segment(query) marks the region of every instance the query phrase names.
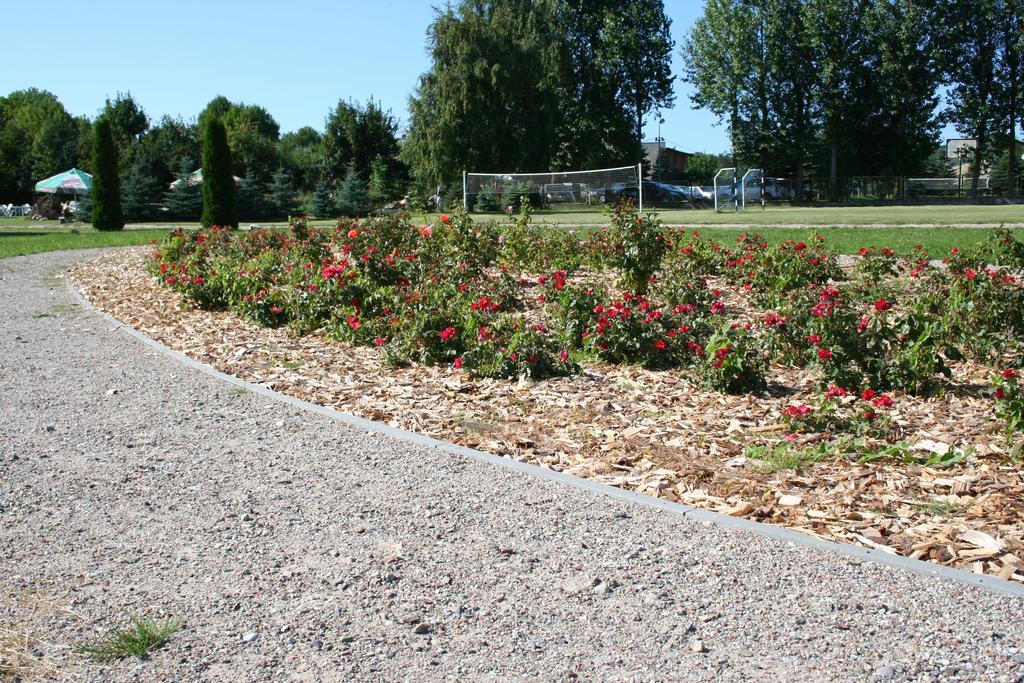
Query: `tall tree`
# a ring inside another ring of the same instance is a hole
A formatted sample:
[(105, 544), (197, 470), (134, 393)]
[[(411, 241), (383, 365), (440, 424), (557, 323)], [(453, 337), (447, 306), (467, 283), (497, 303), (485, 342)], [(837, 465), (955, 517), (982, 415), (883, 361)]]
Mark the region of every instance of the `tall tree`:
[(322, 144), (327, 178), (334, 182), (346, 177), (350, 163), (354, 165), (359, 176), (365, 183), (369, 179), (373, 162), (377, 159), (391, 160), (398, 156), (397, 130), (398, 125), (390, 111), (383, 110), (379, 104), (371, 98), (365, 106), (355, 102), (339, 101), (338, 106), (327, 116), (325, 133)]
[(671, 70), (671, 56), (674, 45), (670, 30), (671, 20), (665, 15), (663, 3), (646, 0), (631, 0), (620, 4), (619, 10), (604, 13), (601, 31), (601, 44), (597, 54), (597, 61), (619, 86), (616, 98), (623, 110), (631, 113), (634, 127), (637, 161), (641, 159), (641, 144), (645, 117), (655, 110), (674, 104), (674, 77)]
[(226, 133), (223, 123), (217, 117), (208, 117), (204, 123), (202, 145), (202, 166), (203, 178), (202, 187), (203, 209), (201, 222), (204, 227), (210, 227), (216, 225), (237, 228), (238, 224), (235, 208), (235, 185), (233, 177), (232, 161)]
[(112, 134), (120, 155), (119, 161), (122, 168), (129, 168), (133, 160), (133, 156), (144, 135), (149, 128), (149, 120), (144, 110), (133, 98), (130, 93), (122, 93), (118, 92), (113, 101), (106, 99), (102, 114), (110, 123)]
[(941, 63), (948, 85), (946, 118), (956, 126), (957, 130), (976, 140), (976, 146), (972, 153), (970, 193), (977, 195), (982, 168), (991, 162), (996, 154), (993, 143), (993, 134), (999, 118), (998, 86), (996, 69), (999, 41), (992, 39), (1000, 21), (999, 0), (935, 0), (932, 20), (940, 40), (954, 48), (940, 51)]
[(504, 171), (532, 171), (550, 168), (557, 148), (557, 136), (565, 94), (563, 75), (564, 42), (558, 20), (556, 0), (465, 0), (438, 13), (427, 32), (432, 68), (422, 76), (410, 103), (411, 124), (402, 149), (402, 158), (408, 162), (421, 189), (457, 181), (464, 169)]
[[(919, 2), (908, 0), (880, 0), (867, 10), (863, 30), (871, 39), (867, 57), (867, 80), (861, 96), (869, 100), (868, 113), (852, 145), (860, 152), (858, 158), (864, 174), (908, 176), (921, 172), (935, 148), (940, 126), (937, 113), (940, 76), (936, 56), (938, 49), (927, 12)], [(864, 139), (870, 139), (873, 144), (863, 145)]]
[(73, 118), (53, 94), (35, 88), (13, 92), (0, 99), (0, 124), (4, 125), (0, 133), (0, 176), (0, 192), (6, 201), (26, 201), (30, 198), (35, 181), (76, 166), (88, 168), (91, 155), (91, 128), (87, 120)]
[(95, 229), (104, 231), (121, 230), (124, 226), (121, 204), (121, 195), (118, 165), (118, 153), (113, 140), (110, 122), (102, 116), (95, 125), (92, 164), (93, 169), (91, 199), (91, 208), (92, 224)]
[(220, 119), (225, 128), (233, 163), (234, 172), (247, 180), (262, 183), (268, 182), (280, 164), (278, 145), (280, 129), (278, 124), (264, 107), (232, 102), (221, 95), (212, 100), (200, 114), (198, 120), (200, 130), (204, 130), (206, 122), (212, 118)]
[(562, 0), (559, 4), (559, 23), (563, 26), (565, 49), (562, 59), (563, 78), (566, 82), (566, 96), (562, 104), (562, 114), (558, 132), (559, 146), (552, 167), (573, 169), (618, 166), (633, 158), (637, 147), (631, 113), (619, 104), (617, 78), (598, 57), (605, 51), (603, 30), (608, 15), (624, 5), (616, 0)]
[(313, 190), (318, 179), (322, 178), (324, 166), (323, 135), (311, 127), (306, 126), (296, 131), (287, 133), (281, 136), (278, 147), (282, 163), (291, 173), (296, 185), (297, 189), (303, 192), (309, 192)]

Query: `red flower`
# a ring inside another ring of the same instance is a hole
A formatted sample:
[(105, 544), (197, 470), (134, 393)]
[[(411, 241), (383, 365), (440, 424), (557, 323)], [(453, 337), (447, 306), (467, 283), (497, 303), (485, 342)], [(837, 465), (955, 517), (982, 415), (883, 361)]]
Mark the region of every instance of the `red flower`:
[(348, 232), (348, 237), (352, 239), (353, 239), (357, 238), (359, 234), (359, 230), (355, 229), (353, 229)]
[(718, 349), (715, 353), (715, 359), (721, 361), (728, 357), (730, 351), (730, 347), (726, 346)]
[(1014, 369), (1007, 369), (1002, 372), (1002, 377), (1007, 379), (1014, 378), (1019, 376), (1019, 372)]
[(803, 417), (809, 414), (812, 410), (811, 408), (803, 404), (796, 404), (798, 405), (788, 406), (783, 412), (783, 416), (793, 418)]
[(891, 309), (893, 305), (884, 298), (882, 298), (873, 303), (876, 311), (881, 312)]
[(422, 225), (418, 227), (418, 232), (421, 237), (426, 238), (430, 238), (432, 235), (433, 227), (428, 225)]
[(841, 387), (837, 386), (832, 386), (825, 395), (830, 398), (839, 397), (843, 397), (847, 396), (847, 391)]
[(725, 307), (723, 303), (719, 301), (715, 301), (710, 307), (710, 312), (716, 315), (721, 314), (724, 310)]
[(807, 336), (807, 341), (815, 346), (817, 346), (821, 343), (822, 339), (821, 335), (812, 334)]
[(356, 330), (360, 329), (361, 323), (355, 315), (350, 315), (352, 316), (348, 316), (346, 320), (351, 329)]
[(461, 369), (463, 366), (463, 360), (460, 356), (454, 360), (453, 365), (454, 369)]
[(998, 387), (995, 391), (994, 395), (997, 400), (1001, 400), (1005, 397), (1005, 393), (1002, 387)]
[(449, 326), (442, 330), (439, 336), (442, 341), (447, 341), (455, 337), (457, 333), (454, 327)]
[(831, 350), (826, 348), (819, 348), (817, 354), (819, 359), (826, 360), (831, 358), (833, 354)]
[(891, 408), (894, 403), (892, 398), (886, 395), (882, 395), (874, 399), (872, 403), (877, 407)]
[(658, 349), (661, 350), (665, 349), (667, 345), (665, 341), (659, 339), (654, 342), (654, 346)]
[(559, 354), (560, 358), (563, 362), (567, 362), (568, 360), (568, 355), (567, 351), (568, 350), (562, 349)]
[(860, 396), (862, 400), (866, 401), (870, 400), (875, 397), (875, 392), (870, 389), (865, 389)]
[(375, 345), (380, 346), (384, 345), (387, 342), (386, 338), (382, 337), (378, 337), (374, 339), (374, 341)]
[(441, 222), (445, 224), (449, 224), (451, 220), (450, 216), (442, 213), (439, 218)]

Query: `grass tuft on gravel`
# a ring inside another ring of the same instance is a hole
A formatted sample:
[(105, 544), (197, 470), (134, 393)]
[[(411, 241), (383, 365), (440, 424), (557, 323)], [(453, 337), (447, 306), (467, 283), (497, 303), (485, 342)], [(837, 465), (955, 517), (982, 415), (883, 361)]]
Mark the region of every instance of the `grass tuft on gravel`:
[(180, 619), (170, 618), (156, 620), (132, 618), (130, 626), (112, 632), (96, 643), (83, 646), (78, 651), (97, 661), (110, 661), (131, 656), (144, 658), (152, 651), (160, 647), (176, 632), (180, 629), (183, 623)]

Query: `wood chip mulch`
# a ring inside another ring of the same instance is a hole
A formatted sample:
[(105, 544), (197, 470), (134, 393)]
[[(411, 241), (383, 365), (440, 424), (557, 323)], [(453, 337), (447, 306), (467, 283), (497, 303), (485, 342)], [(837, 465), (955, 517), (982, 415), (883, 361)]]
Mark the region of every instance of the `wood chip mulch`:
[(814, 400), (813, 381), (798, 371), (776, 366), (769, 376), (770, 396), (732, 396), (706, 391), (688, 382), (685, 371), (650, 371), (634, 367), (596, 365), (577, 376), (533, 383), (472, 379), (455, 369), (438, 367), (382, 368), (375, 349), (344, 344), (320, 335), (295, 336), (287, 330), (258, 327), (231, 314), (182, 308), (179, 294), (159, 285), (145, 271), (148, 249), (116, 251), (70, 271), (75, 286), (98, 308), (166, 345), (219, 370), (304, 400), (426, 435), (672, 501), (789, 527), (819, 538), (851, 543), (1024, 583), (1024, 467), (1005, 456), (1007, 445), (992, 414), (991, 400), (979, 394), (991, 371), (975, 363), (954, 363), (954, 387), (943, 396), (928, 398), (898, 396), (893, 418), (901, 435), (923, 454), (964, 448), (966, 460), (944, 469), (887, 460), (861, 464), (845, 459), (821, 461), (800, 468), (769, 473), (743, 455), (746, 444), (776, 442), (782, 432), (781, 413), (790, 402)]

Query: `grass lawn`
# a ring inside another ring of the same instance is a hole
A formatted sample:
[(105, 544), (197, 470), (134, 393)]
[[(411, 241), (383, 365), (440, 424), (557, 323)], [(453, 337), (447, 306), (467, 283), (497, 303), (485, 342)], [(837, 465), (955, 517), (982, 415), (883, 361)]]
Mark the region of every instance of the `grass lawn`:
[(44, 227), (37, 227), (36, 222), (27, 226), (23, 220), (21, 225), (16, 227), (0, 224), (0, 259), (16, 256), (58, 250), (147, 244), (154, 240), (161, 240), (168, 231), (164, 229), (148, 229), (102, 232), (83, 227), (76, 228), (80, 233), (73, 234), (70, 228), (62, 226)]
[[(670, 210), (658, 211), (662, 220), (673, 225), (763, 225), (794, 226), (879, 225), (960, 225), (1014, 223), (1024, 224), (1024, 205), (955, 205), (957, 206), (806, 207), (770, 206), (763, 211), (759, 208), (737, 213), (717, 213), (709, 209)], [(537, 222), (581, 225), (592, 224), (604, 225), (609, 221), (602, 211), (562, 212), (540, 211), (535, 214)]]
[[(859, 248), (873, 245), (907, 251), (920, 243), (934, 256), (942, 255), (954, 246), (963, 248), (985, 238), (987, 231), (976, 227), (960, 227), (973, 224), (1024, 223), (1024, 205), (1004, 206), (962, 206), (815, 208), (774, 207), (764, 211), (751, 211), (738, 214), (716, 214), (710, 210), (668, 211), (659, 214), (663, 221), (674, 226), (697, 228), (703, 235), (725, 242), (732, 242), (739, 233), (749, 230), (757, 230), (770, 242), (809, 239), (812, 229), (819, 229), (833, 249), (843, 253), (855, 253)], [(171, 228), (198, 228), (198, 223), (165, 222), (129, 225), (123, 232), (101, 233), (77, 224), (78, 234), (70, 233), (71, 227), (52, 221), (31, 221), (21, 218), (0, 218), (0, 258), (53, 250), (142, 244), (161, 239)], [(538, 212), (534, 221), (539, 225), (585, 226), (582, 230), (608, 224), (604, 213)], [(491, 214), (474, 214), (475, 221), (504, 220), (503, 216)], [(436, 214), (414, 215), (413, 221), (436, 221)], [(334, 226), (334, 220), (314, 220), (311, 224), (322, 227)], [(930, 227), (899, 227), (908, 224), (933, 222), (938, 222)], [(262, 223), (262, 227), (285, 227), (285, 223)], [(838, 225), (857, 227), (829, 227)]]

